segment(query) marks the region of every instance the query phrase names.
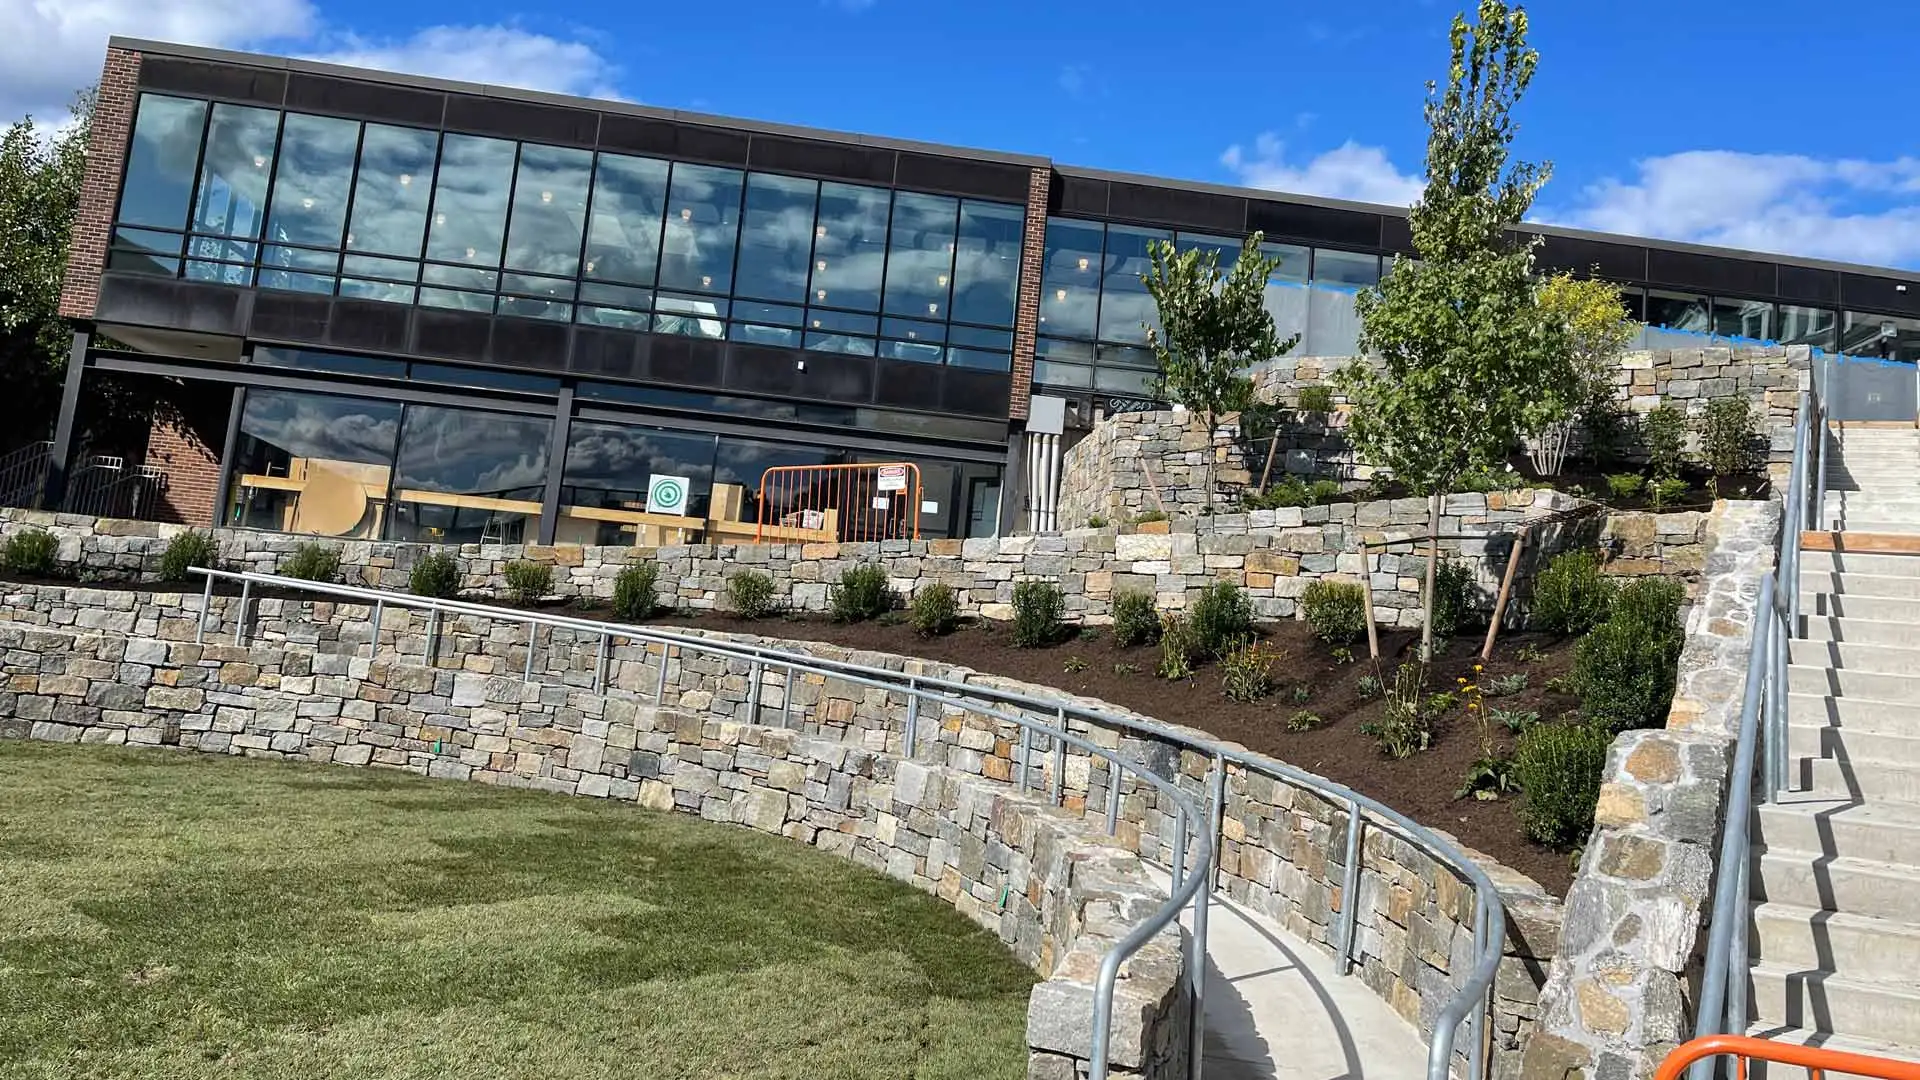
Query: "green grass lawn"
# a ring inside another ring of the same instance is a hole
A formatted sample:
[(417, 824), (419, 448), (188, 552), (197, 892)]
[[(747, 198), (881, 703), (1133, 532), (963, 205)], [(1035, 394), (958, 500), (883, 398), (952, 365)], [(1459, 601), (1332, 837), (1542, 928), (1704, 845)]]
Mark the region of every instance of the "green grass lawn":
[(931, 896), (790, 841), (636, 807), (381, 772), (89, 747), (0, 742), (0, 1078), (587, 1078), (1014, 1078), (1025, 1074), (1024, 1015), (1033, 977), (992, 937)]

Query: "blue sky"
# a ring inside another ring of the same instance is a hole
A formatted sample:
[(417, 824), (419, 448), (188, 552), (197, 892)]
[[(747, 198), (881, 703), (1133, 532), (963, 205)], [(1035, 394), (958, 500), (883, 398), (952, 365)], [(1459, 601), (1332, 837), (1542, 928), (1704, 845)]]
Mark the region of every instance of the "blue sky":
[[(1431, 0), (1350, 0), (1337, 6), (1280, 0), (1161, 4), (1075, 0), (712, 0), (699, 4), (417, 0), (96, 0), (86, 5), (0, 0), (11, 33), (0, 41), (0, 108), (48, 113), (94, 73), (108, 32), (314, 56), (375, 66), (588, 94), (612, 94), (656, 105), (1045, 155), (1063, 163), (1398, 203), (1416, 194), (1425, 134), (1419, 110), (1425, 80), (1444, 74), (1447, 21), (1460, 4)], [(1547, 0), (1530, 7), (1542, 66), (1521, 112), (1520, 155), (1553, 161), (1556, 173), (1535, 208), (1539, 219), (1617, 231), (1888, 265), (1920, 267), (1920, 127), (1899, 48), (1920, 40), (1920, 5), (1908, 0), (1608, 0)]]

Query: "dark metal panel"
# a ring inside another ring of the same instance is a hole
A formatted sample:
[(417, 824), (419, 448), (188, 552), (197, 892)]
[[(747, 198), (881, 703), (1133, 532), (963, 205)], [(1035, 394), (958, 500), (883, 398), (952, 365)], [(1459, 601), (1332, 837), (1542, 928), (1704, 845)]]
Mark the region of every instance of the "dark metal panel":
[(569, 347), (568, 324), (545, 320), (502, 317), (495, 320), (489, 356), (493, 362), (503, 366), (559, 372), (567, 370)]
[(1771, 263), (1655, 248), (1649, 248), (1647, 259), (1647, 280), (1652, 283), (1698, 289), (1717, 294), (1732, 293), (1770, 297), (1776, 294), (1776, 265)]
[(1840, 296), (1840, 275), (1837, 271), (1781, 264), (1778, 268), (1778, 285), (1779, 295), (1782, 300), (1809, 302), (1817, 304), (1837, 304)]
[(242, 334), (246, 289), (130, 274), (103, 274), (95, 320), (236, 336)]
[(1912, 314), (1920, 314), (1920, 286), (1893, 279), (1860, 274), (1844, 273), (1841, 277), (1840, 304), (1847, 309)]
[(335, 302), (328, 331), (328, 342), (341, 347), (388, 352), (405, 352), (409, 337), (409, 317), (416, 309), (403, 305), (376, 301), (341, 298)]
[(327, 296), (264, 290), (256, 293), (248, 330), (251, 336), (287, 341), (319, 343), (325, 340), (331, 306)]
[(1645, 281), (1647, 273), (1647, 250), (1637, 245), (1612, 243), (1587, 239), (1547, 235), (1536, 253), (1537, 264), (1543, 269), (1564, 270), (1583, 275), (1593, 275), (1597, 269), (1598, 276), (1619, 280)]
[(877, 359), (874, 401), (878, 405), (926, 411), (941, 411), (942, 381), (937, 375), (938, 369), (914, 362), (883, 359)]
[(570, 371), (583, 375), (621, 379), (641, 378), (644, 369), (646, 336), (614, 329), (581, 326), (575, 329), (568, 367)]
[(1381, 215), (1381, 246), (1389, 252), (1406, 254), (1410, 255), (1415, 254), (1409, 221), (1405, 218), (1393, 215)]
[(948, 412), (1005, 419), (1008, 415), (1011, 387), (1011, 377), (1008, 373), (948, 366), (943, 373), (943, 406)]
[(724, 385), (727, 390), (772, 397), (795, 397), (849, 404), (866, 404), (872, 398), (874, 358), (868, 357), (795, 350), (733, 342), (729, 348)]
[(671, 335), (655, 335), (649, 344), (649, 355), (645, 370), (647, 379), (684, 386), (715, 388), (722, 383), (725, 355), (725, 342)]
[(601, 116), (598, 145), (603, 150), (654, 156), (671, 156), (675, 151), (677, 139), (675, 125), (669, 121), (621, 114), (606, 113)]
[(445, 95), (436, 91), (362, 82), (297, 72), (291, 75), (287, 96), (287, 107), (292, 110), (410, 125), (438, 126), (444, 117)]
[(1381, 215), (1299, 204), (1249, 199), (1247, 229), (1263, 231), (1268, 238), (1340, 245), (1350, 247), (1376, 248), (1382, 246), (1383, 234)]
[(899, 188), (975, 197), (1023, 204), (1027, 198), (1030, 175), (1028, 168), (1020, 165), (962, 159), (901, 151), (898, 155), (894, 183)]
[(591, 147), (596, 143), (600, 114), (596, 111), (452, 93), (446, 100), (445, 126), (448, 130), (529, 140), (552, 144)]
[(1107, 181), (1083, 177), (1061, 175), (1057, 173), (1053, 176), (1051, 210), (1064, 215), (1084, 215), (1103, 219), (1108, 214), (1109, 185)]
[(750, 140), (748, 164), (751, 168), (864, 183), (891, 184), (894, 178), (895, 152), (885, 149), (819, 142), (757, 133)]
[(414, 327), (415, 351), (424, 355), (483, 362), (486, 356), (491, 317), (482, 313), (421, 308), (415, 310)]
[(142, 59), (138, 79), (140, 89), (247, 102), (278, 107), (284, 102), (288, 84), (287, 72), (239, 65), (222, 64), (164, 56), (147, 56)]
[(440, 390), (339, 373), (300, 375), (277, 369), (210, 361), (120, 353), (95, 352), (89, 365), (96, 370), (155, 375), (223, 384), (322, 393), (370, 393), (395, 401), (475, 408), (526, 415), (553, 416), (553, 398), (528, 402), (524, 393), (515, 396), (505, 392)]
[(1108, 217), (1170, 226), (1199, 228), (1236, 235), (1244, 230), (1247, 218), (1247, 200), (1238, 197), (1178, 188), (1148, 186), (1115, 181), (1109, 184)]

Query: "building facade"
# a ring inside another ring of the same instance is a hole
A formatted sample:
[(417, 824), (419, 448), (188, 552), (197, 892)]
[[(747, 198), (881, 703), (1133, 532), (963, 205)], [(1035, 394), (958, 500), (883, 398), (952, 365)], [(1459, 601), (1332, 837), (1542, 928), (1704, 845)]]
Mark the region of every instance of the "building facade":
[[(663, 531), (654, 482), (670, 476), (685, 493), (674, 517), (718, 530), (762, 513), (769, 468), (902, 462), (917, 466), (918, 498), (841, 507), (841, 522), (887, 514), (886, 535), (984, 536), (1027, 524), (1029, 508), (1050, 503), (1062, 433), (1150, 398), (1153, 367), (1143, 328), (1154, 312), (1140, 280), (1152, 240), (1218, 248), (1227, 263), (1254, 229), (1281, 260), (1267, 291), (1281, 334), (1300, 333), (1303, 355), (1353, 352), (1353, 297), (1410, 247), (1405, 210), (1096, 172), (1029, 157), (824, 132), (117, 38), (107, 57), (61, 312), (80, 325), (43, 499), (59, 506), (73, 471), (83, 381), (118, 375), (162, 380), (197, 407), (153, 435), (146, 462), (166, 475), (165, 513), (182, 520), (348, 537), (546, 543), (690, 539), (701, 527)], [(1675, 333), (1785, 341), (1912, 360), (1920, 345), (1920, 276), (1543, 228), (1541, 263), (1614, 280), (1637, 318)]]

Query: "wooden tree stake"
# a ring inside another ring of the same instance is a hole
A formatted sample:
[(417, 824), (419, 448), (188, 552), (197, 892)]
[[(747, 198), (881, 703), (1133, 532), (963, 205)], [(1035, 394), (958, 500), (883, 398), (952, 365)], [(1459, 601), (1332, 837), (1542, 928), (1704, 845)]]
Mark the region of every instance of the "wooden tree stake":
[(1483, 662), (1489, 659), (1500, 627), (1520, 558), (1527, 539), (1528, 529), (1522, 528), (1516, 535), (1511, 549), (1498, 594), (1495, 608), (1480, 657)]

